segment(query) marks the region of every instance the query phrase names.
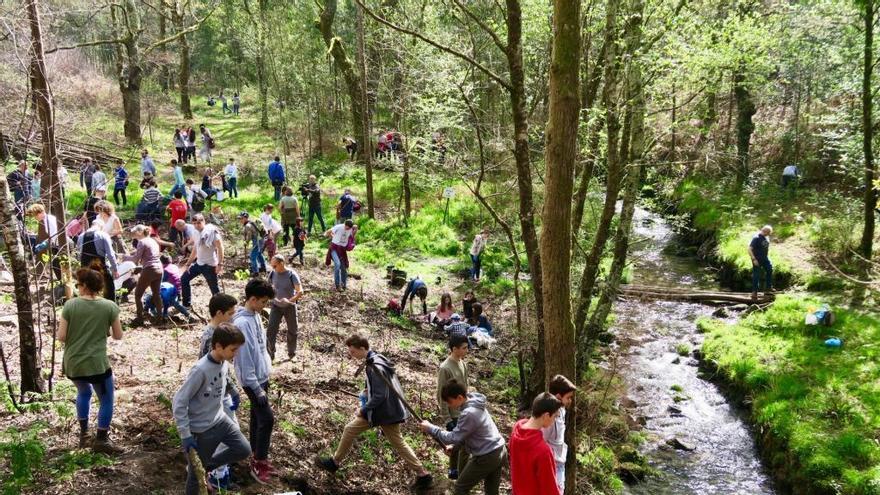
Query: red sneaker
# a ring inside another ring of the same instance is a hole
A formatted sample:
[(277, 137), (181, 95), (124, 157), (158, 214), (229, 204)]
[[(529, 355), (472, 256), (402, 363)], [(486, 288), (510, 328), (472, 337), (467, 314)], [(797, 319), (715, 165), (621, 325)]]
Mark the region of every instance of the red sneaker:
[(273, 464), (267, 459), (268, 460), (261, 461), (263, 462), (265, 467), (268, 471), (270, 475), (275, 476), (279, 474), (279, 472), (277, 468), (275, 468)]
[(252, 476), (258, 483), (263, 484), (267, 484), (271, 478), (271, 474), (267, 465), (267, 461), (263, 460), (263, 461), (254, 460), (251, 464), (250, 472)]

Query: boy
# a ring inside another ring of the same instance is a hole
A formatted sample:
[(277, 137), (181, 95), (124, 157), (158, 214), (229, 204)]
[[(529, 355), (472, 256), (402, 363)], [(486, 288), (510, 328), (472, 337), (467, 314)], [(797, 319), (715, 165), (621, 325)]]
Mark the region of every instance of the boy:
[[(211, 342), (211, 351), (197, 362), (173, 400), (173, 410), (184, 452), (195, 449), (207, 472), (221, 465), (246, 459), (251, 453), (250, 446), (238, 427), (223, 410), (223, 397), (227, 391), (238, 395), (229, 379), (228, 361), (232, 359), (244, 342), (244, 336), (237, 328), (229, 324), (223, 324), (214, 331)], [(197, 480), (193, 466), (189, 465), (185, 490), (188, 495), (199, 493), (199, 485), (205, 481)], [(221, 443), (225, 445), (226, 449), (216, 449)]]
[(177, 244), (178, 235), (179, 233), (174, 227), (177, 220), (185, 220), (188, 209), (187, 204), (183, 199), (184, 190), (178, 190), (173, 193), (174, 200), (170, 201), (166, 209), (170, 214), (169, 234), (171, 241)]
[[(354, 334), (346, 339), (349, 357), (364, 364), (366, 372), (366, 383), (365, 400), (357, 411), (355, 416), (345, 427), (337, 449), (332, 457), (317, 458), (318, 467), (334, 474), (350, 450), (354, 441), (360, 434), (377, 425), (391, 444), (393, 449), (417, 475), (414, 487), (422, 489), (430, 487), (432, 483), (432, 477), (416, 457), (412, 449), (404, 441), (401, 435), (400, 426), (409, 416), (400, 398), (401, 388), (393, 365), (382, 355), (370, 350), (368, 340), (360, 335)], [(388, 387), (387, 382), (392, 384), (393, 390)]]
[(267, 278), (272, 285), (275, 292), (275, 297), (272, 301), (267, 331), (267, 345), (269, 354), (274, 362), (277, 336), (282, 318), (284, 319), (287, 325), (287, 353), (289, 361), (295, 356), (297, 347), (298, 326), (296, 302), (304, 295), (299, 275), (285, 266), (284, 256), (279, 254), (272, 257), (270, 263), (272, 270)]
[(303, 217), (297, 217), (293, 233), (293, 244), (295, 251), (292, 258), (299, 257), (300, 265), (304, 265), (304, 250), (307, 237), (307, 233), (303, 226)]
[[(190, 323), (196, 321), (189, 313), (187, 309), (180, 303), (178, 288), (173, 283), (167, 282), (160, 282), (160, 295), (163, 305), (161, 318), (167, 321), (169, 308), (172, 307), (176, 308), (183, 317)], [(159, 316), (157, 309), (152, 300), (152, 290), (145, 292), (142, 298), (142, 303), (146, 312), (153, 316)]]
[(219, 293), (212, 296), (209, 302), (209, 315), (210, 319), (203, 332), (201, 339), (199, 356), (201, 357), (210, 352), (211, 348), (211, 341), (214, 330), (224, 323), (230, 322), (234, 315), (237, 304), (237, 300), (233, 296), (223, 293)]
[(427, 421), (422, 421), (420, 425), (421, 430), (449, 446), (464, 446), (471, 455), (455, 483), (453, 494), (458, 495), (468, 495), (482, 480), (485, 495), (498, 495), (502, 470), (506, 456), (505, 442), (491, 416), (486, 409), (486, 397), (478, 393), (468, 393), (466, 387), (453, 379), (443, 387), (440, 395), (449, 408), (460, 411), (459, 421), (452, 431), (445, 431)]
[(264, 240), (260, 231), (255, 222), (251, 221), (247, 212), (241, 212), (238, 217), (243, 229), (245, 248), (247, 250), (250, 243), (250, 276), (253, 277), (259, 276), (259, 272), (266, 272), (266, 264), (262, 251), (264, 244)]
[[(456, 408), (449, 407), (443, 397), (442, 392), (445, 386), (453, 380), (468, 389), (469, 384), (467, 367), (464, 361), (469, 349), (469, 343), (466, 336), (457, 335), (450, 338), (448, 344), (450, 351), (449, 355), (440, 366), (438, 373), (437, 394), (437, 400), (440, 413), (439, 417), (444, 423), (447, 431), (454, 431), (461, 411)], [(455, 481), (464, 467), (464, 462), (467, 458), (467, 454), (462, 452), (460, 445), (454, 445), (451, 451), (448, 477)]]
[(548, 384), (548, 391), (563, 404), (553, 424), (546, 428), (542, 429), (543, 437), (552, 450), (556, 466), (556, 477), (560, 494), (564, 494), (565, 480), (565, 467), (568, 449), (565, 440), (565, 432), (566, 410), (571, 406), (577, 387), (563, 375), (555, 375)]
[(512, 495), (560, 495), (556, 479), (556, 468), (552, 451), (543, 438), (542, 429), (552, 426), (563, 403), (549, 393), (545, 392), (536, 397), (532, 404), (531, 417), (519, 420), (515, 425), (509, 443)]
[(265, 330), (262, 325), (260, 313), (275, 295), (274, 289), (266, 280), (254, 279), (248, 282), (245, 288), (245, 306), (237, 311), (233, 320), (234, 325), (240, 329), (245, 337), (245, 342), (236, 356), (234, 363), (236, 374), (251, 404), (250, 411), (250, 444), (253, 451), (250, 473), (261, 484), (267, 483), (276, 471), (268, 460), (272, 429), (274, 425), (274, 415), (268, 398), (269, 380), (271, 369), (271, 362), (267, 352)]
[(415, 297), (417, 296), (421, 299), (423, 311), (423, 315), (427, 315), (427, 309), (426, 300), (428, 293), (428, 289), (426, 283), (417, 276), (409, 281), (404, 292), (401, 303), (401, 312), (404, 312), (408, 298), (412, 304), (415, 305)]
[(115, 204), (119, 207), (120, 203), (119, 197), (121, 196), (121, 202), (123, 206), (127, 205), (126, 190), (128, 183), (128, 173), (125, 168), (125, 163), (121, 162), (114, 171), (114, 189), (113, 196)]
[(450, 339), (454, 336), (463, 336), (467, 338), (470, 326), (467, 322), (461, 321), (461, 317), (458, 313), (454, 313), (450, 318), (452, 323), (443, 327)]

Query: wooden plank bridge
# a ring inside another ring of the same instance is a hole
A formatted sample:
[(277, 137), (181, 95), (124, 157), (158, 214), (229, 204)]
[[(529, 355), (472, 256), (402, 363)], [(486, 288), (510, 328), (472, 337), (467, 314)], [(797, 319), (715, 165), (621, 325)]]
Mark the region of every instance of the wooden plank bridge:
[(694, 302), (715, 305), (742, 304), (767, 304), (773, 302), (776, 296), (772, 293), (758, 293), (757, 299), (752, 299), (751, 293), (740, 292), (714, 291), (700, 290), (688, 287), (676, 287), (652, 286), (633, 284), (621, 285), (618, 292), (619, 296), (632, 299), (645, 299), (679, 301)]

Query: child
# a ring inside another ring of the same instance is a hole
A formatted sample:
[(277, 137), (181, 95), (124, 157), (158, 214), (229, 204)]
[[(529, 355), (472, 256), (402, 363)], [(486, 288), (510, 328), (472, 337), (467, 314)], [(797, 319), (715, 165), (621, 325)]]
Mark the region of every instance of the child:
[(245, 249), (250, 249), (249, 260), (250, 258), (250, 276), (255, 277), (259, 275), (259, 272), (266, 272), (266, 266), (265, 259), (262, 253), (264, 242), (263, 233), (258, 227), (255, 222), (251, 221), (247, 212), (241, 212), (238, 217), (243, 229)]
[(274, 424), (274, 415), (268, 398), (269, 378), (271, 371), (271, 360), (268, 355), (266, 343), (266, 332), (262, 325), (260, 313), (275, 295), (274, 289), (266, 280), (254, 279), (248, 282), (245, 288), (245, 300), (244, 307), (238, 310), (232, 322), (241, 330), (245, 337), (245, 343), (237, 354), (234, 362), (236, 374), (251, 404), (250, 411), (250, 444), (253, 450), (253, 458), (250, 471), (255, 480), (262, 484), (267, 483), (276, 471), (268, 459), (272, 431)]
[(458, 313), (454, 313), (450, 318), (451, 322), (450, 324), (445, 326), (444, 329), (446, 332), (448, 337), (451, 338), (457, 335), (461, 336), (468, 337), (471, 326), (466, 322), (461, 321), (461, 317)]
[[(161, 318), (166, 321), (168, 317), (168, 311), (171, 306), (177, 309), (182, 316), (186, 318), (187, 322), (191, 323), (195, 321), (188, 311), (180, 302), (179, 290), (172, 283), (166, 282), (161, 282), (160, 287), (160, 295), (163, 305)], [(152, 301), (152, 291), (146, 291), (142, 298), (142, 302), (146, 311), (152, 316), (159, 317), (158, 312)]]
[(463, 312), (464, 318), (469, 320), (473, 315), (473, 304), (478, 302), (473, 292), (471, 291), (466, 291), (464, 295), (462, 303), (463, 307)]
[(178, 232), (174, 227), (177, 220), (186, 220), (188, 208), (186, 202), (182, 199), (184, 193), (183, 189), (174, 192), (172, 201), (170, 201), (166, 209), (170, 214), (169, 232), (170, 240), (177, 244)]
[[(219, 466), (246, 459), (251, 454), (251, 449), (236, 423), (223, 412), (223, 397), (228, 392), (237, 397), (234, 385), (230, 382), (228, 361), (232, 360), (245, 340), (244, 335), (234, 326), (227, 323), (219, 326), (212, 335), (210, 352), (197, 361), (180, 389), (174, 396), (173, 410), (184, 452), (195, 449), (207, 472)], [(194, 468), (189, 465), (185, 490), (188, 495), (199, 493), (199, 487), (204, 481), (196, 479)], [(217, 449), (221, 442), (226, 448)]]
[[(463, 359), (468, 355), (469, 343), (466, 336), (455, 336), (450, 338), (448, 344), (450, 351), (449, 355), (443, 362), (438, 370), (437, 399), (440, 414), (439, 418), (444, 422), (447, 431), (452, 431), (456, 426), (460, 413), (459, 409), (449, 406), (443, 398), (442, 390), (448, 383), (455, 381), (467, 389), (469, 383), (467, 367)], [(467, 454), (463, 452), (460, 446), (455, 445), (450, 454), (449, 479), (457, 479), (464, 466), (464, 462), (467, 458)]]
[(571, 406), (576, 389), (575, 385), (563, 375), (555, 375), (548, 384), (548, 391), (563, 404), (553, 424), (548, 427), (542, 429), (543, 437), (552, 450), (556, 466), (556, 478), (560, 494), (564, 494), (565, 480), (565, 468), (567, 453), (567, 446), (565, 442), (565, 432), (566, 410)]
[(511, 435), (509, 446), (512, 495), (559, 495), (554, 458), (549, 445), (543, 440), (542, 429), (553, 425), (558, 412), (562, 407), (562, 402), (549, 393), (545, 392), (536, 397), (532, 404), (531, 417), (517, 422)]
[(302, 297), (303, 291), (299, 275), (295, 271), (290, 271), (286, 268), (283, 255), (274, 255), (269, 262), (273, 270), (269, 274), (268, 278), (275, 291), (275, 297), (272, 301), (267, 331), (267, 348), (270, 356), (274, 361), (277, 335), (282, 318), (287, 322), (287, 349), (288, 359), (292, 359), (296, 355), (298, 327), (296, 302)]
[[(360, 335), (354, 334), (345, 340), (349, 357), (364, 364), (366, 375), (366, 396), (355, 416), (345, 427), (336, 451), (332, 457), (317, 458), (318, 467), (332, 473), (339, 469), (339, 465), (350, 451), (354, 441), (360, 434), (375, 426), (379, 427), (394, 450), (417, 475), (414, 487), (422, 489), (432, 486), (432, 477), (416, 457), (411, 447), (405, 443), (401, 435), (400, 426), (409, 416), (398, 394), (401, 389), (393, 364), (380, 354), (370, 350), (368, 340)], [(394, 390), (389, 389), (386, 380), (392, 384)]]
[(272, 213), (273, 215), (274, 206), (270, 204), (265, 205), (262, 213), (260, 219), (266, 231), (264, 246), (268, 257), (271, 258), (275, 255), (277, 249), (276, 238), (278, 233), (281, 232), (282, 228), (281, 224), (273, 218)]
[(477, 302), (473, 302), (471, 306), (472, 313), (470, 318), (468, 318), (468, 322), (472, 327), (476, 327), (481, 329), (485, 329), (485, 333), (494, 338), (492, 327), (486, 316), (483, 313), (483, 307), (481, 303)]
[(293, 230), (293, 244), (295, 251), (292, 257), (293, 260), (298, 256), (300, 261), (300, 265), (304, 266), (304, 250), (307, 239), (307, 233), (303, 226), (303, 217), (296, 217), (295, 226)]
[(423, 311), (423, 315), (427, 315), (427, 309), (426, 300), (428, 293), (427, 285), (417, 276), (409, 281), (404, 292), (401, 303), (401, 312), (405, 309), (408, 298), (414, 306), (415, 304), (415, 297), (417, 296), (421, 299)]
[(482, 481), (484, 485), (484, 494), (498, 494), (503, 465), (506, 457), (505, 441), (486, 408), (486, 397), (478, 393), (469, 393), (464, 385), (452, 380), (442, 388), (441, 397), (449, 408), (461, 411), (457, 424), (451, 431), (445, 431), (425, 420), (421, 422), (420, 429), (448, 446), (464, 446), (469, 453), (470, 457), (456, 480), (454, 487), (454, 493), (467, 494)]
[(118, 165), (114, 172), (115, 179), (114, 184), (114, 191), (113, 195), (114, 201), (118, 207), (120, 203), (119, 198), (121, 195), (123, 207), (127, 204), (126, 191), (128, 184), (128, 173), (125, 168), (125, 163), (123, 162)]

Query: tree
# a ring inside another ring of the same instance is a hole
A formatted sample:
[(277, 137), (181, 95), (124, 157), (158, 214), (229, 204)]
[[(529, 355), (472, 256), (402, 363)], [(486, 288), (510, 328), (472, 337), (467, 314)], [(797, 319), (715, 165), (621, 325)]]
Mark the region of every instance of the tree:
[(873, 153), (873, 141), (874, 137), (872, 76), (875, 63), (873, 53), (873, 36), (875, 9), (873, 0), (864, 0), (864, 32), (862, 92), (862, 124), (864, 164), (864, 200), (865, 206), (863, 231), (859, 247), (859, 253), (862, 258), (860, 272), (866, 280), (871, 266), (871, 261), (873, 254), (873, 242), (875, 231), (875, 209), (877, 205), (877, 192), (875, 188), (875, 169)]
[(260, 106), (260, 127), (267, 130), (269, 126), (268, 113), (268, 88), (267, 51), (267, 24), (268, 0), (257, 0), (257, 10), (255, 11), (251, 8), (249, 0), (244, 0), (244, 7), (250, 18), (256, 34), (256, 55), (254, 61), (256, 72)]

